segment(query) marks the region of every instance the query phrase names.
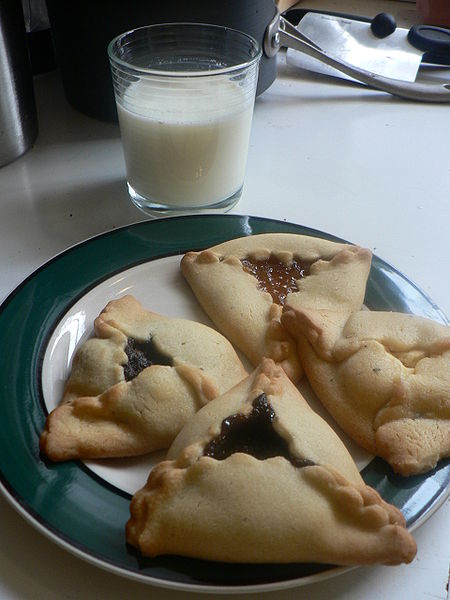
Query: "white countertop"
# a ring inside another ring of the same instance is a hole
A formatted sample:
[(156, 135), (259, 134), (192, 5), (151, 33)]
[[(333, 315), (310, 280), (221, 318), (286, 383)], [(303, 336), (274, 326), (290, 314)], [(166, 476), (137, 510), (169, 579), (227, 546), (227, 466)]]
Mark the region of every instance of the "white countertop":
[[(256, 102), (244, 194), (232, 213), (255, 215), (294, 222), (330, 233), (368, 247), (411, 279), (450, 316), (450, 106), (405, 102), (365, 88), (296, 72), (280, 58), (279, 78)], [(36, 145), (23, 157), (0, 170), (0, 302), (27, 276), (57, 253), (95, 234), (146, 219), (128, 200), (125, 184), (125, 172), (118, 127), (88, 118), (66, 104), (57, 72), (36, 79), (40, 132)], [(78, 559), (48, 540), (27, 523), (0, 496), (0, 600), (106, 599), (111, 600), (155, 598), (162, 600), (189, 599), (200, 595), (155, 588), (115, 576)], [(418, 546), (417, 558), (408, 566), (358, 568), (330, 580), (305, 587), (264, 594), (268, 600), (307, 599), (388, 600), (447, 598), (448, 562), (450, 554), (450, 507), (448, 502), (414, 533)]]

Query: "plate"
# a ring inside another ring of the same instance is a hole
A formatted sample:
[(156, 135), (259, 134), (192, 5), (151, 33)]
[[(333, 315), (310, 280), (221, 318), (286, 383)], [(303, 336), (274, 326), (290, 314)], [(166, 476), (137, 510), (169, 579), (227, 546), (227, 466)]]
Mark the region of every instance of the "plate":
[[(145, 559), (125, 544), (124, 527), (129, 515), (130, 494), (145, 481), (151, 467), (164, 453), (120, 461), (74, 461), (58, 464), (46, 463), (39, 454), (38, 442), (47, 414), (58, 402), (75, 348), (91, 335), (94, 318), (110, 299), (132, 292), (147, 308), (172, 316), (181, 316), (208, 323), (179, 272), (179, 259), (187, 250), (199, 250), (235, 237), (268, 232), (297, 233), (342, 242), (339, 238), (295, 224), (254, 217), (233, 215), (200, 215), (142, 222), (106, 233), (70, 248), (44, 265), (24, 281), (0, 307), (0, 353), (3, 365), (0, 375), (0, 488), (12, 505), (35, 527), (70, 552), (100, 567), (142, 582), (178, 590), (221, 592), (253, 592), (288, 588), (332, 577), (349, 569), (317, 564), (262, 565), (231, 565), (173, 556)], [(436, 469), (426, 475), (404, 478), (394, 474), (386, 463), (361, 451), (339, 431), (361, 469), (364, 480), (404, 513), (410, 531), (424, 522), (446, 500), (450, 480), (450, 461), (441, 461)], [(448, 324), (444, 315), (423, 292), (390, 265), (374, 256), (366, 294), (366, 304), (371, 309), (410, 312)]]

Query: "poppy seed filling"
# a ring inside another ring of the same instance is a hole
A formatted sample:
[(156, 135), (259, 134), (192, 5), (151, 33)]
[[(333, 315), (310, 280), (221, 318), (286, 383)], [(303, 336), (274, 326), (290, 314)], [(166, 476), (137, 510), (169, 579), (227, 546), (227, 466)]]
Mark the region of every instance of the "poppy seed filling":
[(135, 378), (141, 371), (150, 366), (155, 365), (173, 366), (173, 362), (172, 358), (160, 352), (156, 347), (151, 338), (141, 343), (135, 339), (130, 337), (127, 340), (124, 350), (129, 361), (123, 365), (125, 381), (129, 381)]
[(294, 466), (299, 468), (316, 464), (308, 459), (301, 459), (292, 455), (288, 447), (288, 443), (273, 429), (273, 423), (276, 418), (275, 411), (268, 401), (264, 392), (252, 402), (252, 411), (247, 415), (237, 413), (228, 417), (222, 421), (220, 434), (208, 443), (204, 450), (203, 454), (217, 460), (224, 460), (234, 453), (240, 452), (251, 455), (261, 461), (272, 457), (281, 456), (288, 460)]

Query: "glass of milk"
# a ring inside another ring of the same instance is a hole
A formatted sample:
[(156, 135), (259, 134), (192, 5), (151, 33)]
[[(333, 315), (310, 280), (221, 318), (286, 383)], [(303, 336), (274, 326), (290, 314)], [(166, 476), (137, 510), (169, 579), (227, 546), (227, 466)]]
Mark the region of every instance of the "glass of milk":
[(235, 205), (242, 193), (261, 50), (259, 44), (251, 37), (241, 32), (221, 26), (189, 23), (169, 23), (138, 28), (118, 36), (109, 44), (108, 49), (127, 174), (127, 183), (130, 196), (136, 206), (151, 215), (166, 215), (193, 212), (225, 212)]

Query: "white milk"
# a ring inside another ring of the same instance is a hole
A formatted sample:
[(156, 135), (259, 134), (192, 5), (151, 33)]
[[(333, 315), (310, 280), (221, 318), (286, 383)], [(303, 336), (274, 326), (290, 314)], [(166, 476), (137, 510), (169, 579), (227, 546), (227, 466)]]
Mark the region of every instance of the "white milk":
[(254, 98), (245, 93), (239, 86), (225, 77), (216, 78), (195, 78), (194, 84), (188, 80), (174, 82), (163, 87), (158, 79), (142, 80), (130, 85), (118, 107), (119, 120), (129, 183), (137, 193), (158, 203), (178, 207), (194, 207), (211, 205), (229, 198), (241, 188), (244, 178)]

